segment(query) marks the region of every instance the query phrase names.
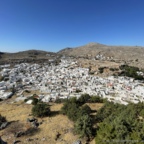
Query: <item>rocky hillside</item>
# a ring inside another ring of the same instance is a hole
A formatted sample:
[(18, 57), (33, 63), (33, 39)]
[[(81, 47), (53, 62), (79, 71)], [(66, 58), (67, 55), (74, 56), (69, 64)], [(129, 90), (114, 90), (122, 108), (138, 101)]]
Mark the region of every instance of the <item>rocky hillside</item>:
[(64, 55), (66, 56), (70, 56), (78, 58), (83, 58), (85, 62), (86, 59), (91, 60), (99, 60), (102, 62), (104, 61), (109, 62), (113, 62), (123, 64), (121, 63), (126, 63), (129, 65), (136, 66), (140, 68), (144, 68), (144, 47), (134, 46), (110, 46), (97, 43), (89, 43), (89, 44), (82, 46), (74, 48), (66, 47), (68, 48), (63, 49), (56, 53), (49, 52), (37, 50), (31, 50), (15, 53), (6, 53), (0, 52), (0, 64), (8, 63), (23, 62), (44, 62), (50, 59), (58, 59), (58, 57), (60, 57)]
[(144, 47), (132, 46), (109, 46), (97, 43), (89, 43), (89, 44), (82, 46), (74, 48), (65, 49), (58, 52), (58, 54), (77, 57), (82, 57), (90, 59), (93, 58), (101, 60), (105, 60), (119, 62), (125, 62), (132, 65), (140, 67), (143, 67), (144, 63)]
[(48, 61), (50, 59), (52, 59), (56, 57), (56, 53), (49, 52), (38, 50), (26, 50), (28, 51), (24, 51), (15, 53), (8, 53), (0, 52), (0, 64), (9, 63), (27, 62), (38, 62), (43, 61), (41, 62)]

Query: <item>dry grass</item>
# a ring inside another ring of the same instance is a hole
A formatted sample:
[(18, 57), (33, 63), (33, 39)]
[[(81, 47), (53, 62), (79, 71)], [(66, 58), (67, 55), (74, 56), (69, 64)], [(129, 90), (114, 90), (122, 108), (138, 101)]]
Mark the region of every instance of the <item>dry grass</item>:
[(103, 103), (86, 103), (89, 107), (90, 105), (91, 110), (96, 110), (100, 109), (103, 105)]
[[(16, 139), (20, 140), (22, 144), (69, 144), (79, 139), (79, 137), (78, 136), (73, 134), (73, 122), (69, 120), (66, 116), (60, 114), (56, 114), (61, 108), (63, 104), (56, 104), (52, 103), (51, 106), (51, 111), (54, 113), (51, 117), (39, 118), (38, 121), (43, 121), (42, 125), (39, 126), (40, 131), (34, 135), (30, 136), (31, 140), (32, 138), (33, 140), (29, 142), (25, 140), (28, 138), (28, 136), (24, 136)], [(27, 105), (21, 102), (18, 103), (11, 104), (9, 103), (0, 103), (0, 114), (6, 117), (8, 121), (19, 121), (19, 122), (24, 124), (26, 128), (27, 124), (26, 121), (28, 117), (30, 117), (32, 105)], [(6, 130), (9, 128), (5, 128), (7, 129), (0, 131), (0, 136), (2, 136), (3, 140), (4, 140), (11, 144), (14, 140), (14, 139), (13, 135), (7, 135)], [(103, 105), (101, 104), (87, 104), (93, 109), (91, 110), (96, 110), (100, 108)], [(59, 135), (59, 139), (55, 140), (57, 135)], [(94, 144), (94, 141), (92, 141), (91, 144)], [(85, 142), (83, 139), (82, 142)], [(42, 139), (45, 138), (45, 140)]]

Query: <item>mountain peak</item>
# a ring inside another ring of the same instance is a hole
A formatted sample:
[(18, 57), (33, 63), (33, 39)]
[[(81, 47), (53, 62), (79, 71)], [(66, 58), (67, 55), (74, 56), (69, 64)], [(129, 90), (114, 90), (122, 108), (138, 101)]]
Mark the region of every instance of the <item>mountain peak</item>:
[(91, 46), (98, 45), (102, 45), (102, 44), (94, 42), (89, 42), (91, 43), (86, 44), (86, 46)]

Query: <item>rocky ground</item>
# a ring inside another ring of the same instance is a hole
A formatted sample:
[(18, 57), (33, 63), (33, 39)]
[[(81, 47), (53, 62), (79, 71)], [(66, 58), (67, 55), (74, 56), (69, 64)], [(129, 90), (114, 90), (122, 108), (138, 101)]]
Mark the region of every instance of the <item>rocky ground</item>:
[[(7, 121), (11, 123), (4, 129), (0, 131), (0, 135), (3, 140), (8, 142), (8, 144), (10, 144), (14, 142), (14, 140), (21, 141), (18, 143), (25, 144), (71, 144), (79, 139), (84, 143), (86, 142), (85, 139), (80, 139), (77, 134), (76, 136), (73, 132), (73, 122), (69, 120), (65, 115), (59, 114), (59, 112), (63, 104), (59, 104), (51, 103), (51, 107), (52, 115), (49, 117), (41, 118), (37, 118), (39, 123), (40, 121), (41, 123), (38, 128), (38, 131), (26, 136), (22, 136), (18, 138), (15, 139), (12, 133), (9, 128), (12, 124), (16, 122), (17, 124), (14, 129), (19, 129), (19, 124), (22, 124), (24, 129), (28, 128), (30, 126), (27, 121), (27, 118), (32, 118), (31, 112), (32, 106), (32, 105), (25, 104), (23, 101), (19, 102), (11, 103), (13, 101), (10, 99), (7, 100), (2, 102), (0, 102), (0, 114), (6, 117)], [(96, 104), (88, 104), (91, 108), (93, 110), (97, 110), (103, 105), (98, 103)], [(95, 144), (94, 140), (89, 143), (91, 144)]]

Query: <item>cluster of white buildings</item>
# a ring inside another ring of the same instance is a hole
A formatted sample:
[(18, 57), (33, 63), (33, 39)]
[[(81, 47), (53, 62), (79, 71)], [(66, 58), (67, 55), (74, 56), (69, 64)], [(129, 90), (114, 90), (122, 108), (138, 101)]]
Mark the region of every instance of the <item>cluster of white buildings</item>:
[[(85, 68), (78, 67), (77, 62), (70, 60), (66, 60), (62, 59), (60, 64), (56, 66), (52, 64), (50, 65), (46, 64), (46, 63), (42, 65), (34, 64), (23, 63), (16, 65), (12, 68), (2, 66), (2, 71), (1, 69), (0, 75), (4, 77), (4, 81), (0, 82), (0, 99), (6, 99), (12, 95), (12, 92), (8, 91), (11, 89), (15, 89), (17, 94), (19, 98), (22, 97), (23, 91), (28, 90), (39, 90), (40, 94), (39, 97), (43, 100), (41, 101), (47, 102), (51, 99), (61, 98), (78, 97), (82, 94), (87, 93), (90, 95), (96, 95), (107, 99), (116, 103), (127, 104), (130, 102), (135, 103), (144, 101), (144, 84), (139, 81), (135, 81), (134, 79), (125, 77), (112, 77), (114, 76), (104, 78), (96, 76), (89, 75), (89, 70)], [(78, 93), (76, 91), (82, 91)]]

